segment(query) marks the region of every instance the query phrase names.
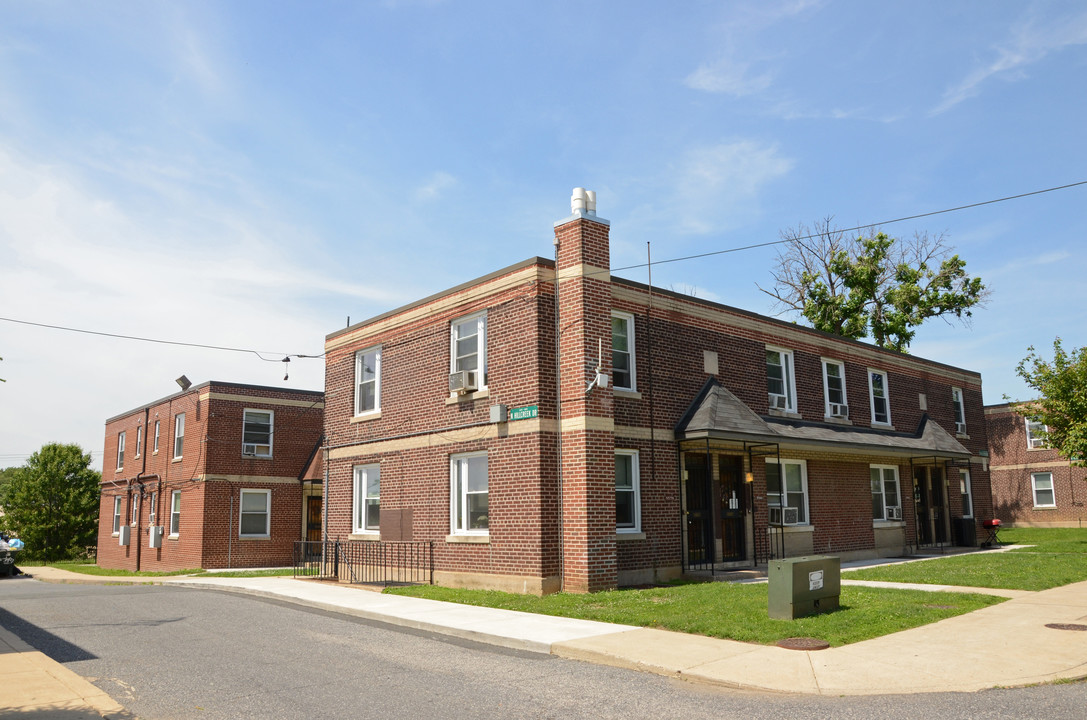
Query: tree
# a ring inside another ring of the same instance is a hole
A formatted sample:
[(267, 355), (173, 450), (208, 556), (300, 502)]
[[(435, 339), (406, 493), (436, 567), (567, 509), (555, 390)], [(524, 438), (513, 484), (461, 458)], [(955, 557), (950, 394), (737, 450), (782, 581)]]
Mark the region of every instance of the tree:
[(46, 444), (32, 455), (23, 467), (14, 468), (4, 494), (5, 523), (26, 543), (25, 552), (28, 557), (49, 561), (79, 557), (95, 542), (98, 520), (100, 473), (90, 468), (91, 457), (76, 444)]
[(803, 225), (781, 234), (787, 242), (777, 256), (777, 266), (772, 272), (775, 281), (774, 290), (759, 289), (775, 298), (780, 309), (798, 313), (817, 329), (853, 339), (871, 337), (877, 346), (906, 353), (919, 325), (931, 317), (953, 318), (968, 324), (974, 307), (984, 305), (989, 293), (979, 278), (966, 274), (965, 263), (947, 243), (943, 234), (933, 236), (920, 232), (909, 240), (890, 237), (881, 232), (853, 238), (834, 227), (829, 217), (816, 224), (814, 231)]
[(1040, 357), (1032, 346), (1028, 347), (1029, 354), (1017, 366), (1016, 373), (1039, 394), (1036, 400), (1018, 403), (1013, 406), (1017, 413), (1046, 427), (1043, 433), (1048, 445), (1056, 449), (1074, 465), (1087, 467), (1087, 347), (1065, 351), (1059, 337), (1054, 340), (1054, 357), (1051, 362)]

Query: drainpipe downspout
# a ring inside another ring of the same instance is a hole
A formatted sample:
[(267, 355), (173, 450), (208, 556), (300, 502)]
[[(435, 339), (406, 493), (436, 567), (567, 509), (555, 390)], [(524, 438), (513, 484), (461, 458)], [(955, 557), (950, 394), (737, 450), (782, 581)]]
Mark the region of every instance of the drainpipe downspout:
[(232, 547), (233, 525), (233, 488), (228, 487), (228, 500), (229, 510), (227, 535), (228, 533), (228, 558), (227, 567), (232, 568)]
[(554, 239), (555, 263), (554, 298), (555, 332), (555, 362), (556, 420), (557, 424), (556, 441), (557, 473), (558, 521), (558, 548), (560, 591), (565, 591), (564, 546), (563, 465), (562, 439), (561, 368), (561, 335), (559, 281), (559, 241), (557, 233)]

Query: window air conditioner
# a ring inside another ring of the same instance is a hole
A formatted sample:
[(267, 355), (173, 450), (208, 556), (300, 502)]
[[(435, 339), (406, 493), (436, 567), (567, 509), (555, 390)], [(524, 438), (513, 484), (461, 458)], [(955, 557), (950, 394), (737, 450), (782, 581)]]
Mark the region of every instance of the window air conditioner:
[(798, 512), (799, 514), (798, 508), (787, 507), (783, 509), (783, 520), (785, 525), (796, 525), (799, 521)]
[(956, 425), (956, 433), (960, 435), (966, 435), (966, 424), (957, 422)]
[(769, 406), (771, 409), (782, 410), (787, 410), (787, 397), (783, 395), (768, 393), (769, 402)]
[(119, 529), (119, 546), (128, 546), (130, 543), (130, 526), (126, 525), (121, 525)]
[(887, 507), (887, 520), (902, 520), (901, 507)]
[(243, 443), (243, 456), (270, 456), (271, 452), (270, 445), (265, 444)]
[(462, 394), (474, 391), (478, 389), (477, 376), (477, 371), (470, 371), (465, 370), (453, 372), (449, 376), (449, 391), (452, 393)]
[(1044, 439), (1039, 437), (1031, 437), (1030, 440), (1030, 446), (1032, 449), (1041, 448), (1044, 446)]
[(848, 405), (836, 403), (830, 403), (830, 416), (836, 418), (848, 418)]

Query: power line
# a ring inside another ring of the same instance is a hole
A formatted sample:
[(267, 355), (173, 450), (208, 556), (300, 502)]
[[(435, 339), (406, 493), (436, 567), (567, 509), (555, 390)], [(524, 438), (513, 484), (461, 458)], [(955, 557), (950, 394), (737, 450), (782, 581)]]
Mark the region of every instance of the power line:
[(281, 353), (269, 351), (258, 351), (250, 349), (236, 348), (178, 341), (165, 340), (103, 332), (35, 322), (4, 317), (0, 317), (1, 321), (52, 329), (101, 336), (162, 344), (256, 354), (262, 360), (272, 362), (282, 362), (278, 357), (270, 359), (262, 356), (267, 355), (281, 356), (285, 358), (322, 358), (324, 354), (314, 355), (291, 353)]
[[(845, 233), (886, 225), (979, 207), (1080, 186), (1087, 185), (1087, 180), (1068, 184), (949, 208), (921, 213), (913, 215), (836, 230)], [(805, 240), (815, 238), (817, 234), (791, 238), (714, 251), (675, 258), (654, 261), (653, 265), (658, 265), (695, 259), (788, 243), (794, 240)], [(599, 273), (601, 274), (646, 267), (646, 262), (612, 269)]]

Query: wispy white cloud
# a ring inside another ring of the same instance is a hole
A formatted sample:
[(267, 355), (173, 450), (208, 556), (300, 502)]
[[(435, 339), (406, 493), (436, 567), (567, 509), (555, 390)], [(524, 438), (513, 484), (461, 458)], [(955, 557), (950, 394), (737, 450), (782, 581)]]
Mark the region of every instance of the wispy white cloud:
[(437, 199), (447, 190), (457, 184), (457, 177), (443, 171), (436, 171), (428, 178), (424, 184), (418, 187), (415, 191), (415, 198), (421, 201), (428, 201)]
[(960, 82), (946, 90), (941, 101), (929, 114), (936, 115), (944, 112), (967, 99), (978, 95), (987, 81), (994, 78), (1015, 81), (1026, 78), (1028, 67), (1067, 47), (1087, 44), (1087, 11), (1082, 10), (1076, 15), (1059, 18), (1048, 18), (1046, 22), (1038, 22), (1028, 10), (1028, 17), (1017, 21), (1007, 41), (994, 48), (995, 57), (972, 71)]
[(770, 71), (752, 74), (749, 63), (726, 59), (723, 59), (701, 65), (684, 80), (684, 84), (692, 89), (715, 93), (721, 93), (741, 97), (764, 91), (771, 85), (773, 77)]

